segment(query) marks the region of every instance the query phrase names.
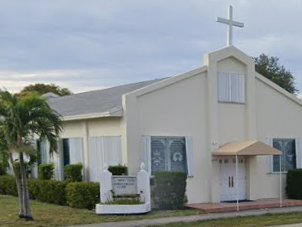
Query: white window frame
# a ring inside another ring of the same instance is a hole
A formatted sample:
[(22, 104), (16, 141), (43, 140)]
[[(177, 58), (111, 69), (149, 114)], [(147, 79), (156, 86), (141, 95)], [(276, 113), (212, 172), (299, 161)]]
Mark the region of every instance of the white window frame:
[(187, 166), (187, 171), (188, 177), (192, 178), (194, 174), (193, 161), (193, 140), (192, 136), (143, 136), (142, 145), (142, 147), (141, 162), (145, 163), (146, 167), (146, 169), (150, 174), (150, 176), (152, 172), (151, 167), (151, 146), (152, 138), (183, 138), (185, 139), (185, 143)]
[[(301, 168), (302, 168), (302, 162), (301, 157), (302, 159), (302, 146), (301, 142), (302, 142), (301, 138), (296, 138), (298, 137), (292, 138), (294, 137), (289, 138), (285, 137), (274, 137), (270, 138), (266, 138), (266, 143), (272, 147), (273, 147), (273, 143), (274, 139), (278, 139), (283, 140), (281, 139), (287, 140), (292, 139), (290, 140), (295, 140), (295, 145), (296, 163), (296, 169)], [(269, 161), (270, 173), (280, 173), (280, 171), (274, 171), (273, 160), (273, 155), (270, 155), (269, 157)], [(281, 173), (286, 173), (289, 171), (281, 171)]]

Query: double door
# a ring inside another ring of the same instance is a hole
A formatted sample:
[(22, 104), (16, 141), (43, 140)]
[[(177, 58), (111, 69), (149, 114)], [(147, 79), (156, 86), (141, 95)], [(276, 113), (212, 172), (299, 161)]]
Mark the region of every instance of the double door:
[[(236, 158), (234, 157), (221, 157), (223, 158), (219, 158), (220, 176), (220, 200), (223, 201), (233, 201), (237, 200), (237, 188), (236, 165)], [(241, 200), (245, 200), (246, 198), (246, 169), (245, 165), (246, 161), (244, 157), (238, 157), (238, 199)]]

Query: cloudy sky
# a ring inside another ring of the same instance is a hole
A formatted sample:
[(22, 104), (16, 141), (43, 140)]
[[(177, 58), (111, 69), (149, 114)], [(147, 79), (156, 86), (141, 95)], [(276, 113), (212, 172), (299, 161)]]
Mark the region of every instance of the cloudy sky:
[(233, 5), (234, 11), (234, 19), (245, 23), (245, 29), (234, 28), (234, 45), (251, 56), (257, 56), (262, 53), (279, 57), (280, 61), (287, 69), (291, 70), (296, 79), (296, 86), (302, 93), (302, 0), (296, 0), (84, 0), (0, 0), (0, 87), (15, 92), (19, 91), (24, 86), (35, 83), (54, 83), (62, 87), (67, 87), (75, 93), (139, 81), (176, 75), (202, 66), (202, 55), (224, 47), (226, 42), (226, 26), (215, 22), (216, 17), (226, 17), (228, 5)]

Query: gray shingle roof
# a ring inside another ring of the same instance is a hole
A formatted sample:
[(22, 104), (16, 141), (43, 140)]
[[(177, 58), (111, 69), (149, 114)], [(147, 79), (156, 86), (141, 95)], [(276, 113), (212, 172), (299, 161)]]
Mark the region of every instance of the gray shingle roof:
[(160, 81), (164, 79), (156, 79), (152, 80), (146, 81), (130, 84), (123, 85), (106, 89), (92, 91), (66, 96), (55, 98), (49, 99), (48, 102), (51, 108), (56, 111), (64, 117), (69, 116), (88, 114), (101, 113), (106, 112), (114, 108), (122, 107), (122, 95), (139, 89)]

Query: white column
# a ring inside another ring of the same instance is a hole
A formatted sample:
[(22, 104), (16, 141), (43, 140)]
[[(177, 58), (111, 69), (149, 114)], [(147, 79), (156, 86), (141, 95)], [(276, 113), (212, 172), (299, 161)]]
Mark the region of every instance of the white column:
[(142, 169), (137, 173), (137, 191), (139, 195), (140, 193), (140, 201), (145, 203), (148, 207), (148, 211), (152, 210), (151, 209), (151, 201), (150, 182), (150, 175), (145, 169), (145, 165), (146, 164), (142, 163), (140, 168)]
[(239, 190), (238, 175), (238, 157), (236, 154), (236, 198), (237, 202), (236, 200), (237, 206), (237, 211), (239, 211)]
[(280, 170), (279, 175), (280, 173), (279, 178), (280, 178), (279, 181), (280, 179), (279, 185), (280, 183), (280, 207), (282, 207), (282, 179), (281, 164), (281, 154), (279, 157), (279, 162)]
[(112, 173), (108, 171), (108, 167), (107, 164), (104, 164), (104, 168), (101, 174), (101, 180), (100, 191), (100, 195), (101, 203), (105, 203), (113, 200), (111, 191), (112, 189)]

